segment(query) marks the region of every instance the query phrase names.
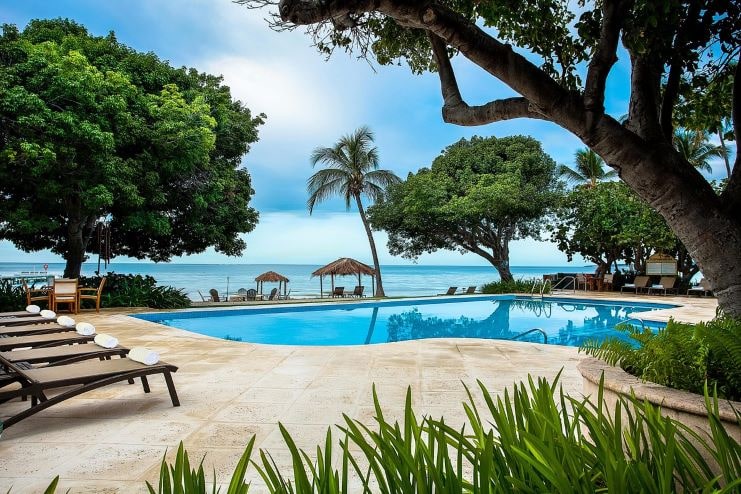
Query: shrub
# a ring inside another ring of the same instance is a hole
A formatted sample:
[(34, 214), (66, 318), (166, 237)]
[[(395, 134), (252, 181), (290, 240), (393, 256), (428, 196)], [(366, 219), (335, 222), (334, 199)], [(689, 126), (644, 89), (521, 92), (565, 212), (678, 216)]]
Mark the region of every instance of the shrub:
[[(567, 396), (556, 384), (540, 379), (536, 382), (531, 379), (495, 398), (479, 383), (486, 409), (479, 411), (471, 393), (464, 407), (468, 423), (462, 428), (453, 428), (442, 418), (418, 417), (413, 410), (411, 392), (407, 392), (404, 416), (401, 423), (389, 421), (384, 415), (374, 390), (376, 425), (371, 428), (345, 415), (337, 442), (329, 428), (323, 444), (308, 452), (298, 449), (287, 429), (278, 424), (292, 459), (292, 471), (280, 471), (269, 452), (260, 450), (257, 459), (250, 459), (255, 437), (250, 441), (236, 468), (227, 493), (245, 493), (250, 486), (244, 479), (248, 463), (252, 463), (271, 493), (345, 493), (349, 492), (420, 493), (608, 492), (736, 492), (741, 486), (741, 445), (719, 425), (716, 400), (706, 399), (712, 433), (711, 442), (706, 441), (689, 428), (660, 414), (659, 407), (647, 403), (621, 398), (611, 411), (602, 405), (602, 383), (596, 404)], [(217, 478), (209, 490), (202, 465), (192, 470), (182, 442), (173, 466), (162, 461), (157, 491), (148, 483), (149, 492), (162, 494), (181, 493), (200, 494), (216, 490)], [(705, 449), (717, 465), (714, 470), (700, 453)]]
[[(486, 284), (482, 286), (482, 293), (489, 294), (518, 293), (530, 293), (535, 282), (539, 283), (537, 290), (539, 290), (543, 280), (536, 278), (522, 278), (507, 282), (499, 280)], [(550, 283), (546, 288), (545, 293), (550, 293)]]
[(0, 312), (14, 311), (23, 310), (26, 305), (26, 297), (22, 286), (14, 286), (7, 280), (0, 281)]
[(719, 396), (732, 400), (741, 400), (741, 321), (725, 316), (718, 316), (713, 321), (691, 325), (670, 320), (666, 326), (654, 333), (650, 328), (641, 329), (626, 324), (617, 328), (627, 333), (634, 343), (611, 338), (602, 342), (588, 341), (579, 350), (605, 361), (611, 365), (619, 365), (627, 372), (647, 381), (674, 388), (702, 394), (705, 384), (718, 392)]
[[(150, 276), (127, 274), (117, 274), (109, 271), (106, 275), (106, 281), (101, 298), (101, 307), (147, 307), (163, 309), (171, 309), (184, 308), (190, 306), (190, 300), (183, 290), (168, 286), (158, 286), (155, 279)], [(80, 277), (80, 286), (97, 288), (100, 283), (101, 276)]]

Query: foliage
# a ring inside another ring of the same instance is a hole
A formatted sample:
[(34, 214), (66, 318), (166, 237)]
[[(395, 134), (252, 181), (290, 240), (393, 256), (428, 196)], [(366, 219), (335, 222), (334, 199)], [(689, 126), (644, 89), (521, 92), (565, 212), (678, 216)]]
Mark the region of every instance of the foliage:
[(314, 150), (311, 157), (312, 166), (322, 163), (327, 166), (316, 172), (307, 180), (307, 188), (310, 196), (306, 204), (311, 215), (316, 204), (336, 195), (342, 196), (349, 211), (352, 199), (356, 204), (369, 241), (374, 264), (376, 284), (376, 297), (385, 297), (375, 242), (362, 203), (361, 196), (366, 195), (373, 203), (383, 199), (389, 186), (398, 183), (400, 179), (391, 171), (379, 169), (379, 156), (377, 148), (372, 146), (374, 136), (367, 127), (361, 127), (352, 134), (343, 137), (332, 147), (319, 147)]
[(666, 327), (654, 332), (649, 328), (641, 329), (628, 325), (620, 327), (637, 345), (613, 338), (600, 343), (593, 341), (587, 343), (580, 349), (588, 354), (604, 360), (611, 365), (619, 364), (626, 371), (642, 379), (666, 386), (701, 394), (706, 384), (712, 389), (716, 389), (720, 396), (732, 400), (741, 400), (741, 321), (721, 315), (710, 322), (693, 325), (680, 323), (670, 320)]
[[(551, 384), (541, 377), (537, 382), (530, 378), (527, 383), (521, 383), (495, 397), (479, 382), (481, 397), (477, 401), (468, 389), (469, 400), (463, 404), (466, 420), (465, 427), (428, 416), (419, 416), (413, 411), (411, 389), (407, 393), (402, 421), (393, 421), (385, 415), (374, 390), (375, 426), (368, 426), (345, 415), (337, 442), (329, 428), (324, 443), (307, 452), (299, 448), (284, 425), (278, 425), (292, 459), (292, 469), (281, 470), (268, 452), (261, 450), (257, 459), (250, 459), (254, 438), (250, 442), (236, 469), (228, 492), (245, 492), (244, 471), (249, 458), (271, 493), (372, 493), (566, 492), (583, 493), (606, 492), (705, 492), (732, 493), (741, 486), (741, 446), (720, 424), (717, 413), (717, 402), (707, 401), (712, 436), (709, 441), (682, 424), (661, 415), (659, 408), (649, 403), (620, 398), (612, 410), (602, 404), (602, 383), (596, 404), (567, 396), (558, 386), (558, 378)], [(182, 446), (174, 465), (162, 464), (159, 492), (205, 493), (207, 488), (202, 468), (191, 470)], [(702, 454), (705, 449), (719, 466), (717, 477)]]
[[(529, 293), (530, 293), (534, 283), (542, 284), (542, 280), (538, 278), (521, 278), (508, 281), (500, 280), (484, 284), (481, 289), (482, 293), (489, 294)], [(550, 293), (550, 289), (547, 285), (545, 293)]]
[[(149, 275), (117, 274), (109, 271), (106, 275), (106, 281), (101, 298), (101, 307), (148, 307), (162, 309), (175, 309), (190, 307), (190, 300), (183, 290), (168, 286), (158, 286), (155, 279)], [(80, 286), (96, 288), (100, 285), (101, 276), (80, 277)]]
[(404, 182), (390, 187), (387, 199), (369, 209), (369, 218), (374, 228), (386, 230), (389, 235), (388, 247), (392, 254), (414, 259), (425, 252), (433, 252), (440, 249), (474, 253), (488, 260), (499, 272), (500, 278), (507, 281), (513, 279), (509, 269), (509, 241), (530, 237), (538, 238), (544, 216), (552, 209), (560, 195), (561, 189), (555, 173), (556, 164), (542, 149), (539, 142), (529, 137), (520, 136), (483, 138), (475, 136), (469, 140), (463, 139), (448, 147), (433, 161), (432, 166), (410, 174)]
[(26, 251), (49, 249), (67, 258), (66, 277), (77, 277), (85, 254), (99, 251), (93, 234), (100, 217), (110, 222), (113, 254), (163, 261), (177, 255), (201, 252), (210, 246), (229, 255), (237, 255), (246, 247), (239, 234), (254, 229), (258, 213), (248, 205), (253, 192), (248, 171), (238, 168), (244, 154), (257, 139), (257, 129), (265, 115), (254, 116), (240, 101), (234, 101), (221, 78), (184, 68), (175, 69), (151, 53), (139, 53), (118, 42), (112, 33), (105, 37), (91, 36), (84, 27), (69, 20), (32, 20), (22, 33), (13, 25), (4, 25), (0, 41), (0, 213), (3, 219), (0, 236)]
[[(150, 494), (206, 494), (209, 490), (206, 482), (202, 458), (197, 470), (191, 468), (188, 454), (181, 441), (177, 451), (174, 465), (168, 465), (165, 456), (161, 464), (159, 481), (157, 491), (148, 481), (146, 485)], [(249, 485), (244, 479), (251, 455), (255, 440), (254, 435), (249, 442), (234, 471), (225, 494), (244, 494), (248, 492)], [(216, 485), (215, 471), (211, 493), (216, 494), (219, 490)]]
[[(552, 230), (552, 239), (571, 261), (575, 254), (579, 254), (597, 265), (598, 274), (606, 273), (614, 262), (621, 260), (635, 264), (636, 270), (644, 271), (646, 259), (655, 252), (660, 251), (677, 255), (681, 252), (686, 254), (686, 250), (668, 227), (662, 217), (646, 204), (622, 182), (603, 182), (591, 187), (579, 186), (567, 195), (556, 214), (556, 220)], [(688, 279), (697, 272), (697, 267), (693, 262), (686, 275)]]
[(584, 184), (590, 187), (594, 187), (598, 182), (618, 177), (615, 170), (605, 170), (604, 166), (604, 162), (594, 151), (587, 149), (581, 149), (576, 152), (575, 157), (575, 161), (576, 169), (569, 168), (565, 165), (558, 166), (558, 174), (568, 182), (579, 184)]
[(0, 312), (16, 311), (23, 310), (26, 305), (26, 296), (22, 286), (15, 286), (8, 280), (2, 280), (0, 283)]
[(674, 136), (674, 145), (678, 152), (697, 169), (707, 172), (712, 172), (712, 167), (709, 161), (713, 158), (725, 158), (727, 154), (727, 149), (712, 144), (708, 142), (708, 137), (706, 131), (694, 131), (682, 129), (677, 129)]

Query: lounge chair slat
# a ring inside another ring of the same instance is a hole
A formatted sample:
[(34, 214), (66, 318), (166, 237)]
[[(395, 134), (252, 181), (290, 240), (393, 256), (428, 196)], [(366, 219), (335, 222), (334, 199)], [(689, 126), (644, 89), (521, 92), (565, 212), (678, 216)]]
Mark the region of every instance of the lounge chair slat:
[(74, 331), (75, 328), (66, 327), (55, 323), (53, 324), (25, 325), (21, 326), (0, 327), (0, 334), (7, 336), (16, 336), (51, 333), (56, 333), (70, 331)]
[[(144, 364), (139, 363), (129, 359), (117, 359), (101, 361), (93, 360), (61, 366), (50, 367), (46, 367), (25, 371), (24, 375), (37, 382), (47, 385), (64, 385), (60, 383), (90, 379), (98, 379), (109, 375), (140, 370)], [(163, 362), (150, 366), (145, 366), (150, 369), (163, 368), (167, 368), (173, 371), (177, 369), (175, 366)]]
[(16, 336), (4, 338), (0, 338), (0, 351), (5, 351), (17, 348), (55, 346), (72, 344), (77, 343), (85, 343), (93, 340), (95, 336), (82, 336), (73, 331), (68, 332), (49, 334), (43, 334), (24, 336)]
[(49, 319), (38, 316), (32, 317), (18, 317), (11, 319), (0, 319), (0, 326), (17, 326), (35, 324), (48, 324), (57, 322), (53, 319)]
[(111, 355), (124, 354), (128, 352), (128, 349), (118, 346), (112, 349), (103, 348), (96, 345), (66, 345), (48, 348), (38, 348), (23, 350), (19, 350), (0, 352), (0, 357), (11, 362), (27, 362), (31, 363), (54, 362), (81, 356), (89, 355), (94, 357)]

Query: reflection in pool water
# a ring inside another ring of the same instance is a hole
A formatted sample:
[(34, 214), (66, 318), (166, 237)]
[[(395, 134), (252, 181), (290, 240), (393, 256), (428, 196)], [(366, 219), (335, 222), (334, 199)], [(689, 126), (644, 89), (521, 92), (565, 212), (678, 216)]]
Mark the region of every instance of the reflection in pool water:
[[(355, 304), (348, 306), (299, 307), (293, 308), (280, 307), (256, 310), (209, 313), (205, 311), (185, 313), (165, 313), (141, 315), (146, 319), (208, 335), (248, 342), (299, 345), (357, 345), (429, 338), (466, 338), (511, 339), (533, 328), (541, 328), (547, 335), (548, 344), (578, 346), (588, 339), (602, 339), (608, 336), (624, 336), (614, 328), (635, 313), (668, 307), (659, 305), (562, 300), (500, 299), (478, 297), (453, 301), (437, 300), (380, 304)], [(519, 339), (520, 341), (543, 342), (544, 338), (540, 332), (534, 332)]]

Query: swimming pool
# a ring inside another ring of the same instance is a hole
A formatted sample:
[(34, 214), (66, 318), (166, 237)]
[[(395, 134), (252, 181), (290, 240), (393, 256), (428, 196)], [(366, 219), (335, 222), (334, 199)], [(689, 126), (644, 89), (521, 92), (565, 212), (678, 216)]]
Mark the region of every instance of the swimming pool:
[(548, 298), (543, 300), (506, 296), (473, 296), (390, 301), (241, 308), (237, 309), (207, 309), (162, 313), (139, 314), (134, 317), (210, 336), (246, 342), (288, 345), (361, 345), (418, 339), (454, 337), (459, 338), (516, 339), (521, 341), (544, 342), (544, 335), (537, 331), (521, 337), (522, 333), (534, 328), (542, 328), (549, 344), (578, 346), (588, 339), (623, 335), (614, 326), (632, 317), (633, 313), (673, 307), (668, 304), (658, 304)]

